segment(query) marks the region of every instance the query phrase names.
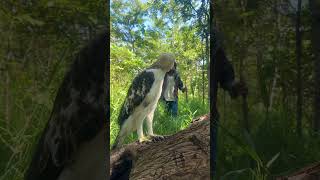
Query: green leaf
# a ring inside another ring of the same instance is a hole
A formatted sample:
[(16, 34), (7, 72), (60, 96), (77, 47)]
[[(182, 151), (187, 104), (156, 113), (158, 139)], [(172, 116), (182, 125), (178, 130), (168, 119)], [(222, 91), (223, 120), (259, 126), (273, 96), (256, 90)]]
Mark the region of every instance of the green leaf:
[(229, 180), (230, 175), (231, 176), (238, 175), (250, 170), (250, 168), (246, 168), (244, 169), (236, 170), (227, 172), (227, 173), (220, 178), (220, 180), (226, 180), (224, 179)]
[(23, 22), (26, 22), (32, 24), (30, 25), (40, 26), (44, 25), (44, 22), (33, 18), (28, 14), (24, 14), (22, 15), (17, 17), (17, 19)]
[(277, 160), (280, 155), (280, 152), (279, 152), (275, 155), (274, 155), (272, 159), (268, 161), (267, 165), (265, 166), (268, 168), (273, 164), (275, 160)]
[(90, 16), (89, 15), (89, 19), (93, 24), (97, 24), (98, 23), (98, 19), (94, 17)]
[(48, 6), (46, 7), (50, 7), (49, 8), (54, 6), (55, 2), (54, 4), (54, 1), (48, 1), (46, 5)]

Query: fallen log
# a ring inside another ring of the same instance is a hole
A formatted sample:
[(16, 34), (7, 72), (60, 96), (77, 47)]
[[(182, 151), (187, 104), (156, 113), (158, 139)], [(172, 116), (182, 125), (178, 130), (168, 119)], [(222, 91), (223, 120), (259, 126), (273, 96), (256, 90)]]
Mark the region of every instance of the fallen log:
[(320, 162), (313, 164), (299, 170), (289, 175), (285, 176), (278, 177), (275, 179), (280, 180), (320, 180)]
[(150, 142), (142, 143), (135, 142), (124, 146), (111, 152), (110, 169), (111, 180), (124, 180), (128, 179), (133, 180), (149, 180), (156, 179), (177, 180), (181, 179), (200, 180), (205, 180), (210, 179), (209, 165), (210, 163), (210, 150), (209, 146), (210, 138), (210, 115), (205, 115), (193, 120), (191, 124), (188, 128), (173, 135), (167, 136), (162, 140)]

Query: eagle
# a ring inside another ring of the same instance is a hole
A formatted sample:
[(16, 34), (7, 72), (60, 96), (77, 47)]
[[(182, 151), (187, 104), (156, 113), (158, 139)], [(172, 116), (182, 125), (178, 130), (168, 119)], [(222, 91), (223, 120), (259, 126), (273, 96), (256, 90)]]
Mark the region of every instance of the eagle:
[(98, 180), (107, 179), (107, 160), (106, 156), (108, 144), (107, 133), (107, 128), (109, 113), (109, 93), (107, 75), (109, 68), (108, 45), (109, 37), (105, 31), (80, 51), (71, 67), (65, 76), (56, 96), (52, 112), (45, 128), (42, 133), (34, 152), (31, 162), (25, 174), (25, 180)]
[(151, 137), (157, 137), (153, 132), (153, 118), (156, 107), (161, 94), (163, 82), (166, 73), (171, 70), (174, 66), (175, 60), (172, 54), (168, 53), (164, 53), (159, 56), (158, 60), (154, 63), (148, 68), (144, 70), (136, 76), (133, 80), (123, 104), (122, 105), (118, 118), (118, 122), (120, 127), (120, 131), (113, 145), (112, 149), (116, 148), (123, 144), (125, 137), (134, 131), (137, 131), (139, 142), (142, 142), (148, 140), (148, 138), (144, 136), (143, 129), (143, 125), (144, 119), (146, 119), (147, 129), (147, 134)]

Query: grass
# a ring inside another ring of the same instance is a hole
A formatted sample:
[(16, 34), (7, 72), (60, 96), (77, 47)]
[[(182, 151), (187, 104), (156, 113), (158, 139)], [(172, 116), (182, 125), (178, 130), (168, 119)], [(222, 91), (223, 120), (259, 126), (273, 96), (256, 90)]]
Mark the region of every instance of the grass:
[(39, 135), (40, 135), (48, 117), (50, 111), (41, 105), (35, 103), (29, 105), (28, 109), (34, 108), (30, 113), (24, 111), (20, 111), (22, 116), (24, 112), (25, 121), (13, 121), (11, 125), (7, 126), (7, 125), (1, 122), (0, 129), (0, 180), (19, 180), (23, 179), (24, 174), (33, 154), (33, 148), (37, 141)]
[[(241, 115), (236, 109), (230, 110), (226, 113), (220, 113), (226, 115), (222, 119), (219, 133), (218, 152), (218, 168), (217, 177), (224, 177), (229, 180), (235, 179), (240, 180), (263, 180), (272, 179), (277, 176), (284, 174), (290, 173), (309, 164), (311, 164), (320, 160), (320, 136), (309, 132), (305, 126), (302, 138), (296, 135), (295, 128), (295, 119), (285, 112), (280, 109), (274, 109), (269, 112), (269, 117), (267, 120), (263, 111), (252, 110), (249, 117), (251, 119), (252, 129), (250, 135), (246, 133), (241, 129), (239, 124)], [(307, 118), (302, 121), (307, 122)]]
[[(251, 135), (244, 133), (240, 125), (241, 119), (241, 112), (239, 104), (232, 102), (227, 102), (225, 106), (220, 104), (219, 108), (221, 117), (221, 126), (219, 130), (217, 173), (218, 179), (239, 180), (265, 180), (284, 173), (288, 173), (312, 163), (320, 160), (320, 136), (309, 131), (311, 128), (307, 126), (308, 119), (303, 119), (304, 125), (303, 137), (297, 137), (295, 130), (295, 120), (293, 114), (276, 107), (269, 111), (269, 116), (267, 120), (264, 111), (251, 104), (249, 116), (251, 127)], [(50, 114), (55, 92), (50, 94), (49, 101), (37, 100), (38, 97), (31, 99), (33, 92), (26, 91), (12, 101), (15, 106), (12, 115), (12, 120), (10, 125), (4, 123), (3, 115), (0, 116), (0, 180), (21, 180), (30, 161), (33, 148), (37, 141), (47, 121)], [(203, 105), (201, 98), (190, 96), (187, 103), (184, 94), (180, 93), (179, 100), (179, 117), (173, 118), (166, 114), (163, 103), (159, 102), (154, 118), (154, 129), (155, 133), (165, 135), (173, 134), (187, 127), (192, 119), (201, 115), (208, 113), (209, 109), (208, 104)], [(111, 92), (111, 104), (110, 135), (112, 144), (119, 130), (117, 120), (118, 112), (128, 89), (112, 83)], [(127, 138), (126, 143), (132, 142), (138, 139), (136, 133), (133, 133)]]
[[(154, 116), (153, 125), (155, 134), (164, 135), (168, 135), (173, 134), (189, 126), (190, 122), (195, 118), (202, 115), (209, 113), (209, 107), (208, 103), (202, 104), (201, 98), (195, 98), (189, 97), (188, 102), (186, 100), (185, 95), (180, 93), (178, 107), (178, 117), (173, 117), (166, 113), (165, 105), (160, 99), (159, 101)], [(119, 131), (118, 120), (117, 120), (120, 109), (125, 97), (127, 92), (127, 88), (123, 89), (119, 87), (114, 87), (111, 91), (111, 109), (110, 132), (110, 146), (112, 145)], [(137, 140), (137, 133), (133, 133), (126, 138), (125, 143), (129, 143)]]
[[(52, 109), (53, 102), (59, 82), (56, 86), (52, 85), (48, 90), (31, 89), (26, 87), (12, 91), (15, 95), (12, 99), (13, 108), (10, 114), (11, 118), (10, 124), (5, 123), (4, 116), (1, 110), (0, 115), (0, 180), (19, 180), (23, 179), (24, 174), (31, 160), (34, 148), (47, 122)], [(173, 118), (165, 114), (163, 105), (160, 103), (155, 114), (154, 121), (155, 125), (155, 133), (162, 134), (171, 134), (187, 127), (189, 123), (194, 117), (207, 113), (208, 111), (207, 105), (203, 106), (201, 101), (195, 98), (194, 99), (190, 98), (189, 102), (185, 101), (184, 96), (181, 95), (179, 103), (179, 115), (177, 118)], [(111, 130), (110, 128), (111, 141), (113, 141), (118, 132), (118, 126), (116, 120), (120, 106), (127, 91), (116, 86), (111, 87), (112, 92), (111, 105)], [(137, 139), (137, 138), (134, 132), (128, 139), (127, 142), (131, 142)], [(4, 108), (0, 102), (0, 109)], [(19, 83), (19, 87), (25, 84)]]

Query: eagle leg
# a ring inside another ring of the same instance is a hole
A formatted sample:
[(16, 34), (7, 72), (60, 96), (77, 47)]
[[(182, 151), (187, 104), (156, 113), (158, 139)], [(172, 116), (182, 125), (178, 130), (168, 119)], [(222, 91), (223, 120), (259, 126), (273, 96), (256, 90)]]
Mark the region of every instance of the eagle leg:
[(153, 131), (153, 120), (155, 108), (146, 116), (147, 127), (148, 129), (148, 139), (149, 139), (153, 142), (160, 141), (164, 139), (164, 136), (154, 134)]
[(152, 110), (146, 117), (147, 131), (148, 129), (147, 133), (149, 136), (153, 136), (154, 135), (153, 130), (153, 124), (154, 110)]
[(143, 121), (138, 125), (137, 130), (138, 138), (140, 143), (145, 141), (149, 141), (147, 137), (144, 136), (143, 131)]

